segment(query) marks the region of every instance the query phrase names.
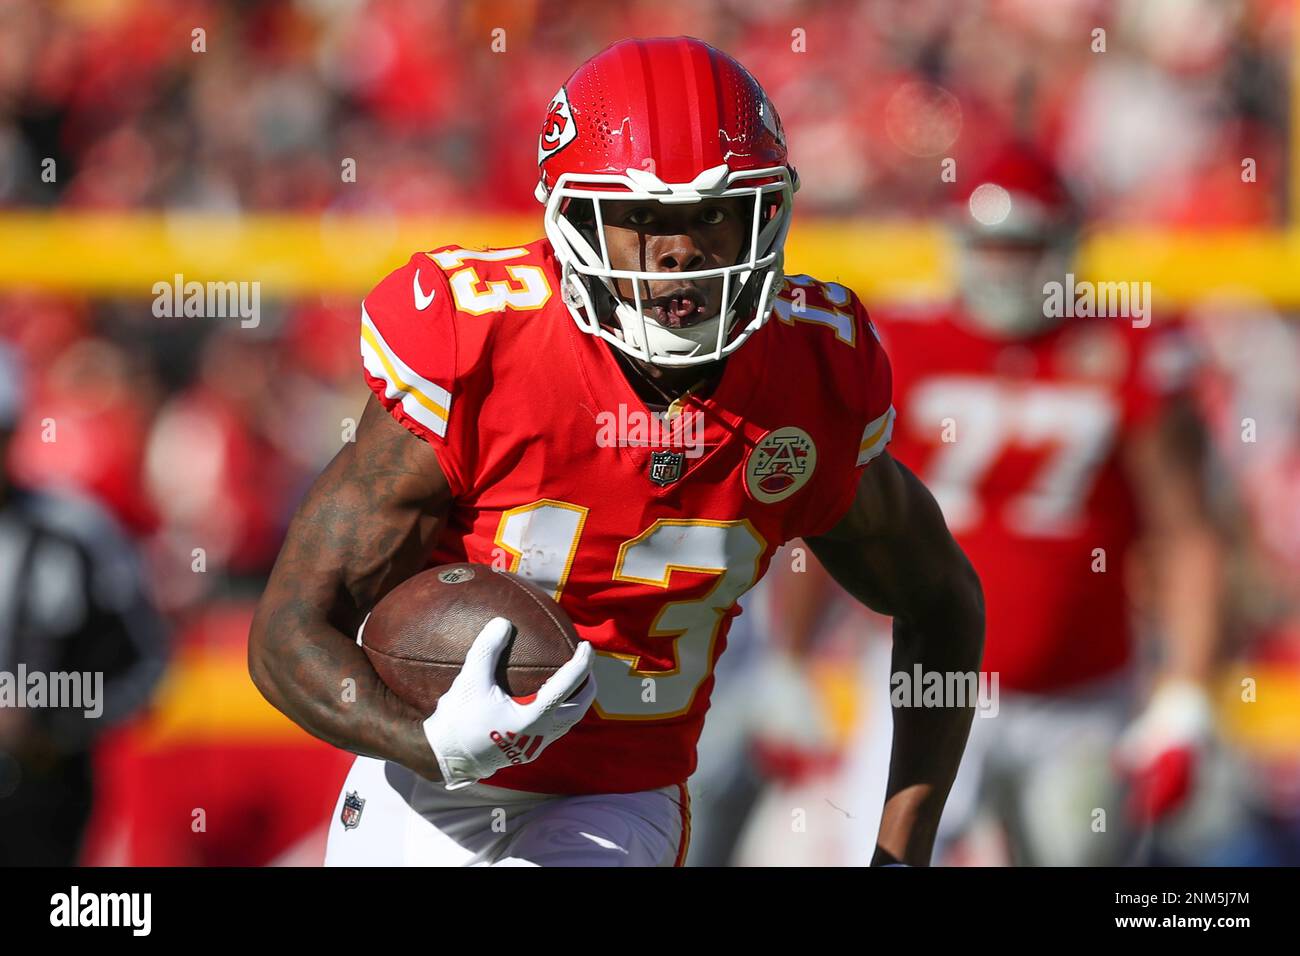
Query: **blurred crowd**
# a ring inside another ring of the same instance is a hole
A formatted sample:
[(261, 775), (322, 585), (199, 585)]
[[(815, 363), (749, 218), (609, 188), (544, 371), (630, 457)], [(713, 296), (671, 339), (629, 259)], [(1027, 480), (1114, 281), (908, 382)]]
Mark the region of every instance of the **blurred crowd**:
[[(802, 213), (915, 216), (938, 195), (934, 166), (944, 156), (976, 156), (1015, 131), (1057, 157), (1101, 220), (1206, 226), (1275, 224), (1280, 220), (1290, 11), (1289, 0), (988, 0), (955, 4), (941, 0), (744, 0), (591, 2), (563, 0), (305, 0), (265, 3), (3, 0), (0, 19), (0, 206), (57, 205), (85, 209), (186, 208), (261, 210), (377, 209), (432, 214), (530, 211), (535, 174), (531, 145), (543, 107), (574, 66), (617, 37), (687, 34), (707, 37), (748, 65), (779, 107), (802, 178)], [(1234, 191), (1243, 156), (1255, 158), (1263, 189)], [(339, 161), (354, 157), (362, 176), (340, 189)], [(58, 182), (45, 184), (38, 175), (43, 158), (58, 161)]]
[[(299, 0), (295, 2), (0, 0), (0, 215), (12, 210), (380, 211), (403, 215), (541, 214), (533, 198), (536, 134), (545, 104), (577, 63), (621, 36), (694, 34), (728, 50), (753, 71), (780, 110), (802, 182), (797, 217), (908, 218), (934, 215), (942, 186), (934, 170), (948, 156), (971, 162), (1015, 134), (1050, 155), (1078, 188), (1094, 222), (1178, 228), (1286, 227), (1287, 96), (1292, 5), (1288, 0), (1011, 0), (954, 4), (940, 0), (728, 0), (593, 2), (574, 0)], [(269, 711), (250, 686), (232, 692), (252, 607), (297, 500), (341, 442), (367, 396), (357, 357), (357, 298), (317, 296), (267, 303), (256, 331), (221, 322), (155, 320), (146, 299), (86, 299), (31, 289), (0, 288), (0, 334), (27, 367), (24, 409), (7, 456), (12, 480), (27, 487), (69, 487), (98, 501), (137, 542), (171, 640), (171, 666), (144, 718), (104, 742), (96, 817), (81, 858), (94, 862), (270, 862), (293, 850), (328, 814), (348, 760)], [(1240, 646), (1259, 647), (1300, 674), (1300, 399), (1296, 384), (1300, 340), (1268, 305), (1207, 306), (1193, 317), (1209, 361), (1200, 392), (1218, 447), (1219, 487), (1238, 530)], [(202, 853), (157, 822), (184, 807), (176, 833), (187, 833), (199, 786), (209, 809), (219, 788), (231, 837)], [(1270, 736), (1263, 745), (1281, 806), (1300, 812), (1300, 764)], [(1271, 409), (1267, 457), (1239, 455), (1242, 407)], [(292, 820), (270, 811), (249, 767), (282, 781)], [(1255, 159), (1256, 189), (1240, 189), (1243, 157)], [(342, 159), (356, 159), (357, 182), (340, 181)], [(54, 181), (41, 177), (44, 159), (56, 161)]]

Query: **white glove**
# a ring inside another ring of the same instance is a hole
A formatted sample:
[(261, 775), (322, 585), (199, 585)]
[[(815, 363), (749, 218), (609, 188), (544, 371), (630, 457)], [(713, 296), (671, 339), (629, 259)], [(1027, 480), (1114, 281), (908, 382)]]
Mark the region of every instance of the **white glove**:
[(1129, 808), (1134, 818), (1145, 823), (1163, 820), (1181, 808), (1192, 794), (1203, 753), (1212, 732), (1212, 705), (1206, 692), (1195, 683), (1172, 681), (1157, 687), (1144, 713), (1123, 733), (1116, 750), (1117, 764), (1130, 783)]
[(811, 677), (806, 663), (785, 652), (774, 650), (765, 654), (757, 670), (753, 683), (756, 711), (753, 718), (755, 735), (763, 739), (795, 747), (820, 750), (829, 749), (834, 745), (834, 733), (822, 696)]
[[(483, 627), (470, 649), (462, 669), (422, 726), (438, 762), (446, 789), (455, 790), (485, 778), (506, 767), (531, 762), (582, 718), (596, 695), (595, 678), (591, 673), (594, 651), (589, 642), (581, 641), (573, 656), (547, 680), (528, 703), (522, 703), (500, 687), (495, 677), (499, 657), (511, 638), (512, 624), (499, 616)], [(586, 684), (573, 700), (565, 700), (586, 679)]]
[(1199, 686), (1189, 682), (1169, 681), (1155, 690), (1145, 710), (1125, 731), (1117, 747), (1117, 755), (1122, 765), (1131, 768), (1149, 764), (1165, 751), (1177, 748), (1197, 749), (1205, 743), (1212, 729), (1212, 708), (1208, 694)]
[(757, 707), (752, 728), (754, 753), (764, 774), (790, 784), (796, 784), (827, 768), (836, 754), (836, 739), (824, 700), (813, 681), (805, 663), (782, 651), (773, 651), (765, 655), (753, 682), (754, 700)]

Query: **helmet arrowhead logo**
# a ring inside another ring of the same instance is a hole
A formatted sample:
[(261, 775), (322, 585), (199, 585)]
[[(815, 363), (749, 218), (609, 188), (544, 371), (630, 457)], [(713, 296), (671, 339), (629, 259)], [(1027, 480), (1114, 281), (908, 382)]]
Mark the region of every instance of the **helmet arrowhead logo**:
[(576, 138), (576, 129), (565, 89), (562, 87), (551, 102), (539, 137), (538, 154), (538, 165), (562, 149)]

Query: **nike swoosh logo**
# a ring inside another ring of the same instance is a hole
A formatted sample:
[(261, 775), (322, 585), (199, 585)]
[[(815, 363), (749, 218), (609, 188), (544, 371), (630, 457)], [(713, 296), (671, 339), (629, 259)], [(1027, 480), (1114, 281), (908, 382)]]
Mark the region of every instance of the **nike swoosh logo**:
[(417, 269), (413, 281), (413, 285), (415, 304), (417, 311), (425, 311), (433, 301), (436, 295), (436, 286), (434, 291), (425, 296), (422, 291), (419, 281), (419, 270)]

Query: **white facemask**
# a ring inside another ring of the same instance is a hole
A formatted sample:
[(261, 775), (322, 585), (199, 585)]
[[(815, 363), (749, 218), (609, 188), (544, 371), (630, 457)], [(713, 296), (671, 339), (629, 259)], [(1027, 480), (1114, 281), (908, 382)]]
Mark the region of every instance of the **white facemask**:
[[(545, 229), (561, 266), (565, 302), (579, 329), (607, 341), (634, 358), (657, 365), (679, 367), (705, 364), (729, 355), (765, 323), (782, 283), (783, 249), (791, 218), (794, 187), (787, 167), (733, 172), (725, 164), (705, 171), (688, 184), (670, 184), (645, 171), (629, 169), (625, 175), (561, 176), (549, 193), (539, 191), (538, 198), (546, 200)], [(754, 201), (750, 239), (738, 264), (710, 269), (671, 273), (672, 278), (685, 281), (705, 279), (721, 280), (720, 314), (685, 328), (667, 328), (645, 314), (643, 291), (651, 281), (662, 282), (667, 273), (613, 269), (603, 235), (602, 201), (640, 200), (675, 204), (744, 196)], [(561, 211), (570, 199), (591, 200), (594, 211), (597, 249)], [(614, 314), (619, 330), (603, 328), (587, 282), (594, 278), (602, 283), (616, 303)], [(781, 196), (776, 212), (766, 224), (762, 220), (763, 206), (773, 194)], [(625, 301), (617, 292), (618, 279), (632, 280), (633, 300)], [(738, 315), (737, 303), (745, 299), (756, 303), (751, 315)], [(583, 188), (613, 184), (623, 188)], [(756, 289), (752, 298), (743, 294)]]

